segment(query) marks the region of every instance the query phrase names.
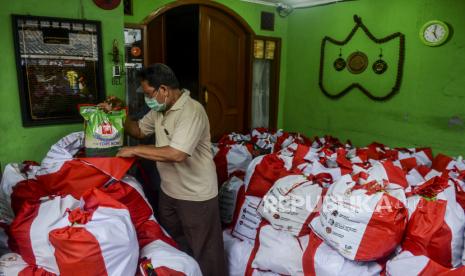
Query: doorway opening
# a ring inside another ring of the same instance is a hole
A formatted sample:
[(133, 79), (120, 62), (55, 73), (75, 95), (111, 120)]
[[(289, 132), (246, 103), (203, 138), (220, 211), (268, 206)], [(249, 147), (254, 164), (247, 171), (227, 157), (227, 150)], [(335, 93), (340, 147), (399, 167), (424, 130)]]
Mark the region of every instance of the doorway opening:
[(168, 5), (145, 20), (147, 37), (145, 45), (146, 55), (145, 65), (161, 62), (171, 67), (177, 75), (182, 87), (190, 90), (192, 97), (204, 105), (210, 122), (212, 140), (216, 142), (224, 133), (247, 131), (251, 125), (252, 57), (252, 46), (254, 33), (245, 21), (232, 11), (218, 3), (192, 0), (178, 2)]

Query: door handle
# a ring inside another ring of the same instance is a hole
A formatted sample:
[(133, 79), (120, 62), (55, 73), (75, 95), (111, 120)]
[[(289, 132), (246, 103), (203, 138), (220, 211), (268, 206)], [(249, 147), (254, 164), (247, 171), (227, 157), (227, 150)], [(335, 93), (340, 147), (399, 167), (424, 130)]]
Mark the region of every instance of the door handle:
[(208, 104), (208, 98), (209, 94), (208, 96), (208, 91), (206, 88), (204, 91), (204, 99), (206, 104)]

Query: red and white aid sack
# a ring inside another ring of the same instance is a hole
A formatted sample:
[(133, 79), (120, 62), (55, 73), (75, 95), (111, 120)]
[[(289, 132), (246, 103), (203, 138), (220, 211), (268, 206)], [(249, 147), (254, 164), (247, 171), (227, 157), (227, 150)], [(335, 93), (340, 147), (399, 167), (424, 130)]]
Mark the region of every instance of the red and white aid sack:
[(56, 274), (47, 271), (42, 268), (30, 265), (25, 262), (24, 261), (21, 256), (15, 253), (8, 253), (1, 256), (0, 259), (0, 275), (5, 276), (56, 276)]
[(315, 178), (323, 187), (327, 188), (333, 183), (340, 179), (341, 175), (348, 174), (340, 168), (328, 168), (323, 166), (320, 162), (316, 161), (312, 163), (304, 163), (298, 166), (298, 169), (302, 171), (302, 173), (310, 178), (310, 179)]
[(377, 276), (382, 275), (383, 265), (376, 262), (360, 262), (348, 260), (328, 245), (325, 242), (312, 232), (309, 236), (309, 243), (303, 255), (303, 260), (302, 258), (304, 275), (309, 276), (321, 275), (328, 276), (343, 276), (347, 275), (366, 276)]
[(118, 157), (107, 158), (78, 158), (74, 156), (84, 147), (84, 136), (83, 132), (76, 132), (66, 136), (53, 145), (40, 165), (32, 162), (26, 162), (22, 164), (8, 164), (5, 168), (5, 172), (2, 178), (1, 187), (1, 195), (11, 206), (16, 213), (25, 201), (36, 200), (49, 195), (71, 195), (75, 198), (80, 198), (84, 192), (91, 188), (100, 187), (112, 180), (121, 180), (132, 165), (135, 159), (117, 158)]
[(263, 128), (256, 128), (252, 130), (251, 135), (252, 138), (251, 141), (254, 145), (254, 148), (258, 149), (263, 152), (270, 153), (273, 151), (277, 138), (277, 136), (282, 134), (282, 132), (278, 132), (274, 134), (267, 129)]
[(242, 204), (244, 199), (245, 193), (245, 187), (244, 182), (241, 178), (236, 176), (232, 176), (228, 181), (224, 182), (219, 191), (220, 214), (222, 222), (226, 224), (233, 222), (233, 217), (238, 204)]
[(84, 195), (81, 203), (71, 196), (59, 197), (32, 204), (26, 203), (18, 214), (11, 226), (11, 237), (14, 244), (13, 250), (20, 254), (27, 264), (42, 268), (52, 273), (65, 275), (77, 271), (84, 272), (80, 275), (129, 275), (134, 274), (137, 266), (139, 251), (135, 230), (128, 211), (126, 207), (98, 190), (92, 190)]
[(292, 158), (283, 157), (277, 154), (270, 154), (262, 156), (256, 158), (250, 163), (245, 177), (246, 195), (258, 197), (262, 199), (276, 181), (280, 178), (290, 174), (290, 170), (292, 166)]
[(304, 175), (289, 175), (277, 180), (273, 186), (265, 196), (258, 207), (258, 211), (264, 219), (266, 219), (275, 229), (287, 232), (295, 236), (302, 236), (310, 232), (308, 225), (312, 218), (317, 214), (317, 209), (318, 203), (322, 200), (323, 188), (317, 183), (313, 181), (309, 181)]
[(0, 184), (1, 189), (0, 198), (0, 221), (9, 224), (8, 220), (12, 218), (14, 213), (17, 213), (22, 205), (26, 201), (35, 201), (48, 194), (47, 190), (39, 183), (35, 177), (36, 172), (41, 168), (33, 162), (27, 161), (23, 163), (13, 163), (7, 164)]
[(21, 255), (25, 262), (31, 265), (41, 267), (46, 270), (53, 273), (58, 274), (59, 270), (54, 254), (54, 248), (49, 242), (48, 236), (50, 231), (54, 229), (58, 229), (70, 225), (66, 218), (68, 211), (79, 207), (79, 201), (70, 195), (63, 197), (55, 197), (51, 199), (44, 199), (38, 202), (26, 202), (18, 213), (10, 226), (10, 246), (13, 251)]
[(432, 150), (429, 148), (412, 148), (408, 149), (404, 148), (402, 149), (396, 149), (397, 155), (395, 159), (394, 163), (408, 171), (409, 170), (418, 166), (424, 166), (431, 167), (433, 160)]
[(141, 275), (147, 275), (150, 271), (154, 271), (159, 275), (167, 275), (165, 273), (172, 275), (201, 275), (200, 269), (196, 261), (191, 257), (178, 249), (173, 239), (167, 234), (154, 217), (152, 209), (145, 196), (141, 186), (136, 179), (130, 176), (126, 176), (120, 181), (116, 181), (99, 189), (116, 200), (124, 204), (128, 209), (137, 234), (140, 249), (140, 261), (139, 270)]
[(241, 172), (245, 173), (249, 164), (252, 160), (252, 153), (251, 153), (253, 149), (251, 144), (235, 144), (229, 145), (219, 146), (219, 151), (215, 154), (214, 160), (216, 167), (219, 183), (220, 185), (224, 183), (233, 173), (237, 172)]
[[(140, 254), (141, 262), (139, 266), (140, 275), (147, 276), (153, 275), (148, 273), (148, 271), (154, 271), (156, 275), (177, 276), (182, 276), (186, 275), (191, 276), (202, 276), (200, 268), (196, 261), (191, 257), (185, 253), (179, 250), (162, 240), (155, 240), (141, 249)], [(146, 266), (149, 265), (150, 269)]]
[(465, 215), (464, 211), (456, 199), (456, 194), (454, 184), (448, 181), (447, 175), (440, 177), (435, 177), (414, 188), (406, 195), (410, 195), (407, 199), (410, 218), (402, 245), (402, 249), (408, 251), (416, 256), (425, 256), (444, 267), (448, 268), (457, 267), (462, 265), (462, 256), (464, 243)]
[(386, 275), (391, 276), (412, 276), (423, 275), (434, 276), (438, 275), (445, 276), (460, 276), (465, 275), (465, 266), (454, 269), (443, 266), (423, 255), (417, 256), (408, 251), (404, 251), (387, 262), (386, 269)]
[(245, 199), (238, 213), (237, 219), (231, 232), (232, 236), (233, 236), (241, 240), (244, 240), (253, 243), (256, 237), (257, 230), (259, 226), (262, 219), (260, 215), (257, 210), (261, 200), (261, 198), (253, 196), (245, 196)]
[(225, 256), (225, 260), (228, 271), (228, 276), (244, 276), (250, 255), (252, 251), (254, 246), (252, 243), (238, 239), (232, 236), (229, 229), (223, 230), (223, 236)]
[(231, 233), (234, 237), (251, 242), (255, 240), (257, 229), (262, 219), (257, 210), (260, 202), (267, 192), (273, 186), (274, 182), (282, 176), (289, 174), (287, 169), (283, 160), (279, 158), (277, 154), (261, 155), (252, 160), (247, 169), (244, 180), (245, 195), (244, 200), (238, 200), (237, 203), (240, 207), (236, 209), (236, 213), (233, 220), (234, 225)]
[(111, 180), (121, 180), (132, 165), (135, 159), (114, 157), (102, 158), (76, 158), (75, 156), (84, 146), (84, 132), (76, 132), (66, 136), (53, 145), (41, 163), (40, 169), (37, 170), (35, 176), (49, 195), (60, 194), (72, 195), (76, 198), (80, 198), (84, 192), (91, 188), (96, 188), (102, 186)]
[(26, 162), (22, 164), (18, 163), (11, 163), (6, 165), (1, 180), (0, 185), (1, 189), (0, 197), (4, 198), (8, 203), (11, 203), (11, 199), (13, 192), (14, 188), (18, 183), (26, 181), (29, 179), (35, 179), (35, 173), (41, 168), (36, 164)]
[(308, 235), (298, 238), (286, 232), (277, 230), (267, 223), (262, 223), (258, 231), (253, 250), (250, 256), (245, 275), (248, 276), (255, 275), (255, 271), (267, 271), (282, 275), (303, 275), (302, 260), (303, 253), (308, 243)]
[(453, 158), (442, 154), (438, 154), (434, 159), (432, 164), (432, 168), (438, 171), (449, 171), (453, 170), (464, 171), (465, 169), (465, 163), (463, 159), (464, 158), (460, 156), (456, 158)]
[(134, 177), (127, 175), (120, 181), (115, 181), (98, 189), (124, 205), (128, 208), (132, 222), (135, 227), (140, 248), (141, 248), (154, 241), (160, 239), (173, 246), (177, 246), (173, 239), (171, 239), (154, 218), (153, 211), (144, 194), (143, 189), (139, 182)]
[(54, 248), (54, 254), (61, 275), (134, 275), (137, 268), (139, 249), (136, 234), (128, 209), (123, 205), (97, 189), (93, 189), (83, 195), (81, 202), (81, 207), (70, 211), (63, 220), (67, 220), (71, 225), (52, 230), (49, 234), (49, 240)]
[(407, 224), (408, 212), (405, 206), (406, 200), (404, 191), (400, 188), (389, 190), (383, 185), (373, 181), (363, 185), (356, 184), (350, 175), (346, 175), (330, 187), (323, 201), (319, 218), (312, 221), (311, 225), (316, 234), (322, 238), (342, 255), (348, 259), (359, 261), (368, 261), (377, 260), (387, 256), (394, 251), (401, 241)]
[[(365, 179), (363, 171), (357, 175), (359, 185), (375, 181), (384, 185), (390, 190), (401, 189), (405, 189), (408, 187), (408, 183), (405, 172), (403, 171), (401, 167), (396, 166), (393, 162), (389, 161), (383, 161), (381, 162), (372, 160), (372, 166), (365, 172), (366, 177)], [(364, 170), (359, 167), (355, 167), (361, 170)], [(354, 174), (358, 173), (355, 169)]]
[[(275, 182), (284, 177), (295, 173), (290, 171), (293, 165), (297, 165), (303, 158), (308, 150), (308, 148), (300, 145), (295, 145), (295, 152), (283, 151), (279, 154), (271, 154), (257, 157), (250, 163), (246, 173), (244, 183), (246, 191), (244, 201), (237, 213), (238, 213), (232, 232), (233, 236), (242, 240), (254, 241), (256, 236), (257, 229), (262, 219), (262, 215), (257, 210), (264, 196), (268, 193), (275, 183)], [(299, 217), (296, 224), (304, 224)], [(297, 226), (295, 227), (305, 229), (305, 226)], [(297, 228), (292, 231), (296, 232)]]

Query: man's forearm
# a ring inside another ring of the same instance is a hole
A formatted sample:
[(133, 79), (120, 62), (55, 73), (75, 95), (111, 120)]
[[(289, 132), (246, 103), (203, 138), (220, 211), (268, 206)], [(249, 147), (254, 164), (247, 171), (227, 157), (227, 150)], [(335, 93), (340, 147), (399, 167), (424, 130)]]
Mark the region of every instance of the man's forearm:
[(140, 129), (137, 121), (135, 121), (128, 117), (125, 122), (124, 124), (124, 128), (126, 132), (127, 133), (131, 136), (137, 139), (142, 139), (145, 137)]
[(166, 162), (182, 162), (187, 158), (187, 154), (173, 148), (169, 146), (160, 147), (156, 147), (151, 145), (137, 145), (139, 146), (132, 147), (132, 151), (136, 156), (155, 161)]

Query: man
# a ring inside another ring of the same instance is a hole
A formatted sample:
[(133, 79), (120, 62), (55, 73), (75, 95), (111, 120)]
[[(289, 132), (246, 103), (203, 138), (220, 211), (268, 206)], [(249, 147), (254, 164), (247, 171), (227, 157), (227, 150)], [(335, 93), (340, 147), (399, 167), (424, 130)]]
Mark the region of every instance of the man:
[(147, 105), (151, 108), (150, 112), (137, 122), (129, 119), (125, 121), (125, 130), (129, 135), (141, 139), (154, 133), (156, 138), (155, 146), (151, 145), (142, 145), (121, 148), (117, 156), (124, 157), (139, 157), (156, 161), (161, 180), (161, 189), (159, 201), (159, 221), (175, 240), (185, 237), (194, 257), (198, 262), (205, 276), (217, 276), (226, 275), (224, 268), (224, 255), (218, 201), (217, 177), (211, 149), (210, 127), (207, 115), (201, 104), (191, 98), (189, 90), (180, 90), (180, 85), (173, 71), (167, 66), (163, 64), (155, 64), (141, 71), (139, 76)]

